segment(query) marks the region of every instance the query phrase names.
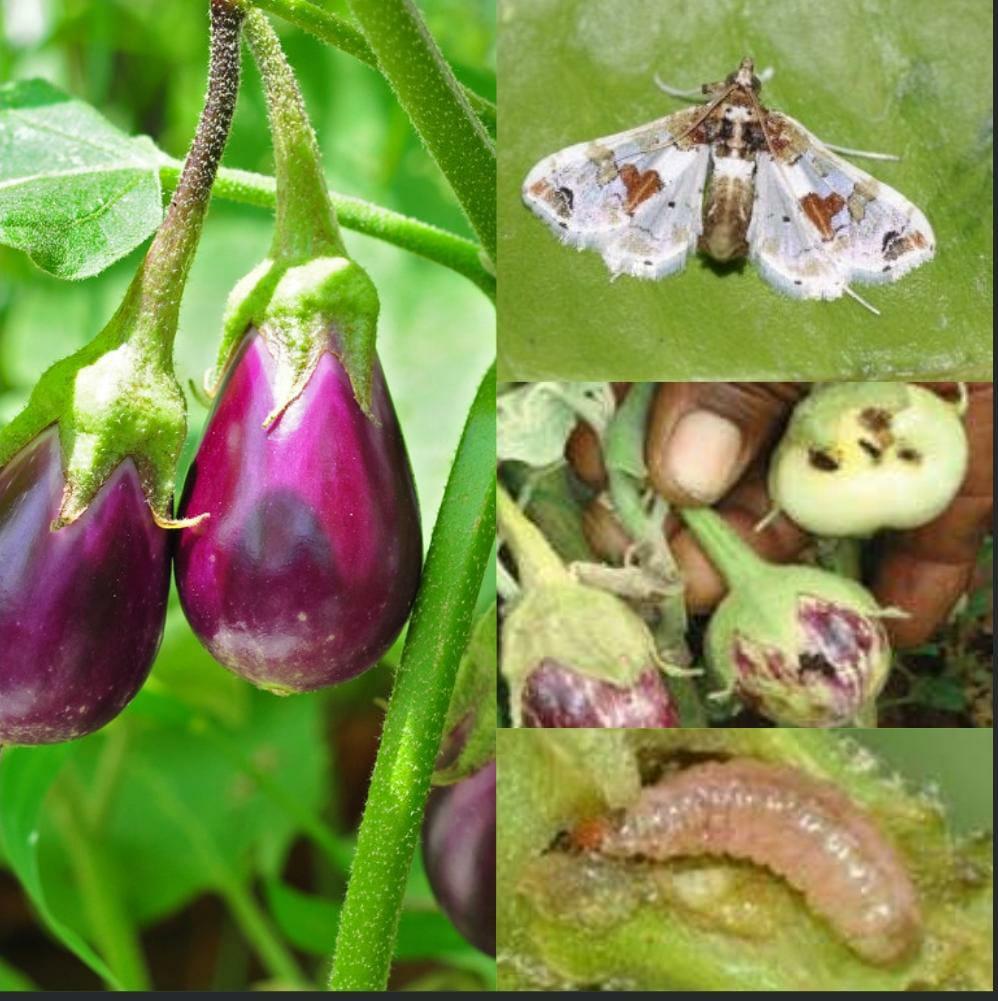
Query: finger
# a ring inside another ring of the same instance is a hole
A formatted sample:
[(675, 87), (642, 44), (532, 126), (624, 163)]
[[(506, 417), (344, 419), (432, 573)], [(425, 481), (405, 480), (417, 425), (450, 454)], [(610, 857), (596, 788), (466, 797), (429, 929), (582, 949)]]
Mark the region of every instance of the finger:
[(587, 486), (596, 491), (605, 489), (607, 482), (607, 473), (603, 458), (599, 436), (589, 423), (579, 421), (566, 441), (565, 456), (573, 471)]
[(610, 502), (605, 494), (601, 494), (591, 500), (583, 511), (582, 524), (583, 533), (593, 554), (601, 560), (612, 565), (623, 565), (628, 549), (632, 546), (632, 540), (618, 520)]
[(970, 385), (968, 408), (965, 421), (969, 444), (968, 470), (956, 499), (937, 519), (917, 529), (892, 535), (886, 539), (884, 555), (875, 571), (873, 589), (879, 603), (907, 611), (910, 618), (887, 620), (887, 625), (896, 646), (914, 646), (925, 642), (945, 620), (972, 582), (982, 540), (990, 529), (993, 504), (993, 388), (991, 383)]
[(792, 405), (806, 392), (804, 384), (782, 383), (664, 383), (659, 388), (652, 408), (646, 443), (646, 459), (651, 479), (657, 490), (673, 504), (710, 505), (727, 493), (754, 459), (781, 431)]
[[(762, 466), (758, 464), (718, 506), (717, 510), (745, 542), (764, 559), (778, 564), (793, 561), (808, 544), (808, 537), (790, 520), (782, 516), (777, 517), (763, 531), (757, 532), (753, 529), (770, 507)], [(674, 521), (667, 530), (674, 532), (670, 540), (672, 552), (678, 563), (684, 580), (687, 606), (694, 613), (708, 613), (723, 597), (728, 589), (726, 583), (697, 543), (692, 533)]]
[[(602, 445), (599, 435), (591, 425), (584, 421), (579, 421), (569, 436), (565, 449), (565, 456), (570, 466), (579, 478), (595, 492), (605, 489), (607, 482), (607, 473), (602, 452)], [(630, 388), (631, 383), (610, 383), (617, 405), (625, 398)]]

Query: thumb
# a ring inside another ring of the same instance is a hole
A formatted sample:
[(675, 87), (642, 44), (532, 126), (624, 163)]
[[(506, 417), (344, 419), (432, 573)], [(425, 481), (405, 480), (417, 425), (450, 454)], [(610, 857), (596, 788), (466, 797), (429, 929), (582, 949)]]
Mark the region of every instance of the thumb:
[(651, 412), (646, 443), (646, 461), (654, 487), (671, 503), (689, 505), (711, 505), (727, 493), (761, 451), (772, 443), (784, 425), (790, 409), (806, 390), (806, 384), (782, 383), (705, 383), (664, 383), (659, 388)]

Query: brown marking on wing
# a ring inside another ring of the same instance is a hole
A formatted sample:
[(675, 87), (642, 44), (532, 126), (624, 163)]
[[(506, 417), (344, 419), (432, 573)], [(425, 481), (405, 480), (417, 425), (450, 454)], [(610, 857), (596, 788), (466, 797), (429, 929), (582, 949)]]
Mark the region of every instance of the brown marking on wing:
[(800, 205), (809, 219), (815, 226), (821, 235), (822, 240), (827, 241), (833, 239), (834, 231), (831, 225), (831, 220), (845, 205), (844, 199), (838, 194), (834, 192), (823, 198), (813, 191), (800, 199)]
[(773, 156), (782, 162), (789, 163), (795, 162), (811, 145), (806, 136), (798, 129), (792, 126), (787, 120), (777, 113), (768, 113), (764, 115), (763, 125)]
[(544, 197), (544, 196), (550, 188), (550, 184), (547, 180), (542, 178), (532, 184), (528, 190), (530, 194), (540, 197)]
[(627, 194), (627, 198), (624, 206), (625, 210), (629, 215), (633, 215), (639, 206), (645, 201), (659, 192), (663, 186), (662, 181), (658, 173), (651, 169), (641, 172), (633, 164), (626, 164), (619, 168), (619, 175), (624, 184)]
[(919, 230), (902, 236), (895, 234), (887, 234), (884, 239), (884, 259), (893, 261), (913, 250), (924, 248), (928, 242), (925, 236)]

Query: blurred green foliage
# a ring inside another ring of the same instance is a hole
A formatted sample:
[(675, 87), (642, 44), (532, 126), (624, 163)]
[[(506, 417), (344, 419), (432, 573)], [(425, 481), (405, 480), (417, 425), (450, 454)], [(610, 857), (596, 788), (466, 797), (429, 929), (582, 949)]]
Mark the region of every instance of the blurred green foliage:
[[(103, 731), (68, 747), (40, 816), (39, 836), (21, 865), (38, 864), (44, 896), (52, 913), (92, 944), (127, 986), (149, 983), (139, 944), (142, 931), (209, 891), (225, 901), (245, 958), (221, 964), (208, 988), (245, 988), (253, 969), (283, 984), (298, 966), (305, 986), (322, 974), (315, 946), (324, 937), (327, 956), (335, 937), (335, 915), (303, 905), (282, 882), (290, 848), (305, 835), (312, 846), (309, 885), (320, 905), (340, 898), (353, 842), (335, 798), (351, 771), (335, 762), (330, 735), (371, 711), (388, 689), (397, 646), (379, 668), (331, 693), (282, 699), (256, 691), (218, 666), (194, 639), (173, 597), (161, 650), (146, 689), (121, 718)], [(203, 100), (207, 51), (206, 4), (192, 0), (4, 0), (0, 5), (0, 81), (41, 77), (89, 103), (129, 135), (145, 134), (171, 156), (184, 157)], [(382, 304), (378, 348), (411, 453), (428, 540), (466, 411), (494, 352), (494, 312), (487, 298), (466, 279), (392, 246), (347, 232), (347, 248), (377, 282)], [(377, 72), (275, 20), (318, 134), (330, 187), (467, 235), (469, 229), (451, 193)], [(114, 311), (144, 251), (144, 246), (94, 280), (67, 284), (42, 273), (20, 253), (0, 248), (0, 425), (17, 413), (43, 369), (94, 337)], [(181, 383), (198, 385), (216, 353), (225, 299), (233, 284), (267, 253), (273, 221), (265, 210), (214, 202), (184, 299), (175, 353)], [(463, 82), (494, 98), (494, 5), (488, 0), (419, 0), (428, 25)], [(399, 958), (441, 961), (463, 983), (492, 984), (494, 967), (457, 938), (438, 913), (417, 862), (407, 896)], [(249, 56), (224, 166), (271, 173), (272, 164), (263, 93)], [(52, 749), (20, 749), (0, 754), (0, 776), (17, 776), (27, 759), (53, 754)], [(207, 412), (191, 392), (189, 435), (180, 478), (199, 438)], [(0, 988), (17, 989), (19, 957), (0, 940)], [(345, 3), (319, 4), (347, 16)], [(80, 967), (78, 987), (95, 983)]]
[[(499, 263), (500, 379), (723, 379), (990, 378), (992, 361), (992, 5), (985, 0), (844, 0), (833, 8), (806, 0), (714, 0), (710, 3), (662, 3), (657, 0), (500, 0)], [(700, 255), (691, 256), (683, 273), (656, 282), (610, 277), (598, 254), (566, 248), (521, 204), (520, 187), (535, 162), (561, 148), (642, 125), (688, 106), (656, 89), (654, 75), (681, 89), (725, 78), (745, 55), (776, 71), (761, 93), (765, 105), (795, 118), (825, 142), (900, 155), (901, 162), (855, 161), (857, 166), (899, 191), (923, 209), (937, 236), (937, 257), (892, 285), (858, 286), (857, 291), (883, 312), (878, 318), (847, 297), (832, 302), (792, 300), (767, 285), (752, 264), (721, 269)]]

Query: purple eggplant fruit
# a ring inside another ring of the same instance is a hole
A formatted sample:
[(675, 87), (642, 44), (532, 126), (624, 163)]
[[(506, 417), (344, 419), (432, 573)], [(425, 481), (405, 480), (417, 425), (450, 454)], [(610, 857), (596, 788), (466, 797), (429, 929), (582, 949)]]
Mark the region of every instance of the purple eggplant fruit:
[(678, 713), (659, 669), (653, 665), (640, 672), (632, 684), (623, 686), (572, 669), (550, 659), (545, 659), (526, 677), (521, 696), (521, 721), (523, 726), (549, 728), (664, 728), (680, 726)]
[(169, 587), (168, 534), (155, 523), (132, 460), (122, 461), (78, 519), (54, 532), (50, 526), (59, 514), (65, 483), (57, 431), (49, 428), (18, 452), (0, 472), (0, 744), (38, 744), (64, 741), (90, 733), (107, 723), (134, 697), (148, 675), (162, 635)]
[(302, 390), (270, 424), (264, 424), (283, 401), (275, 384), (279, 368), (264, 339), (252, 329), (231, 361), (187, 481), (180, 507), (180, 517), (210, 516), (177, 534), (176, 579), (183, 608), (195, 633), (221, 663), (263, 688), (280, 693), (309, 691), (347, 680), (374, 664), (393, 642), (408, 617), (420, 577), (422, 546), (417, 498), (405, 445), (379, 365), (374, 364), (369, 417), (357, 403), (351, 381), (336, 355), (333, 335)]
[(496, 947), (496, 766), (494, 761), (454, 785), (434, 788), (429, 797), (422, 831), (423, 861), (432, 890), (441, 908), (465, 938), (484, 953), (495, 957)]

